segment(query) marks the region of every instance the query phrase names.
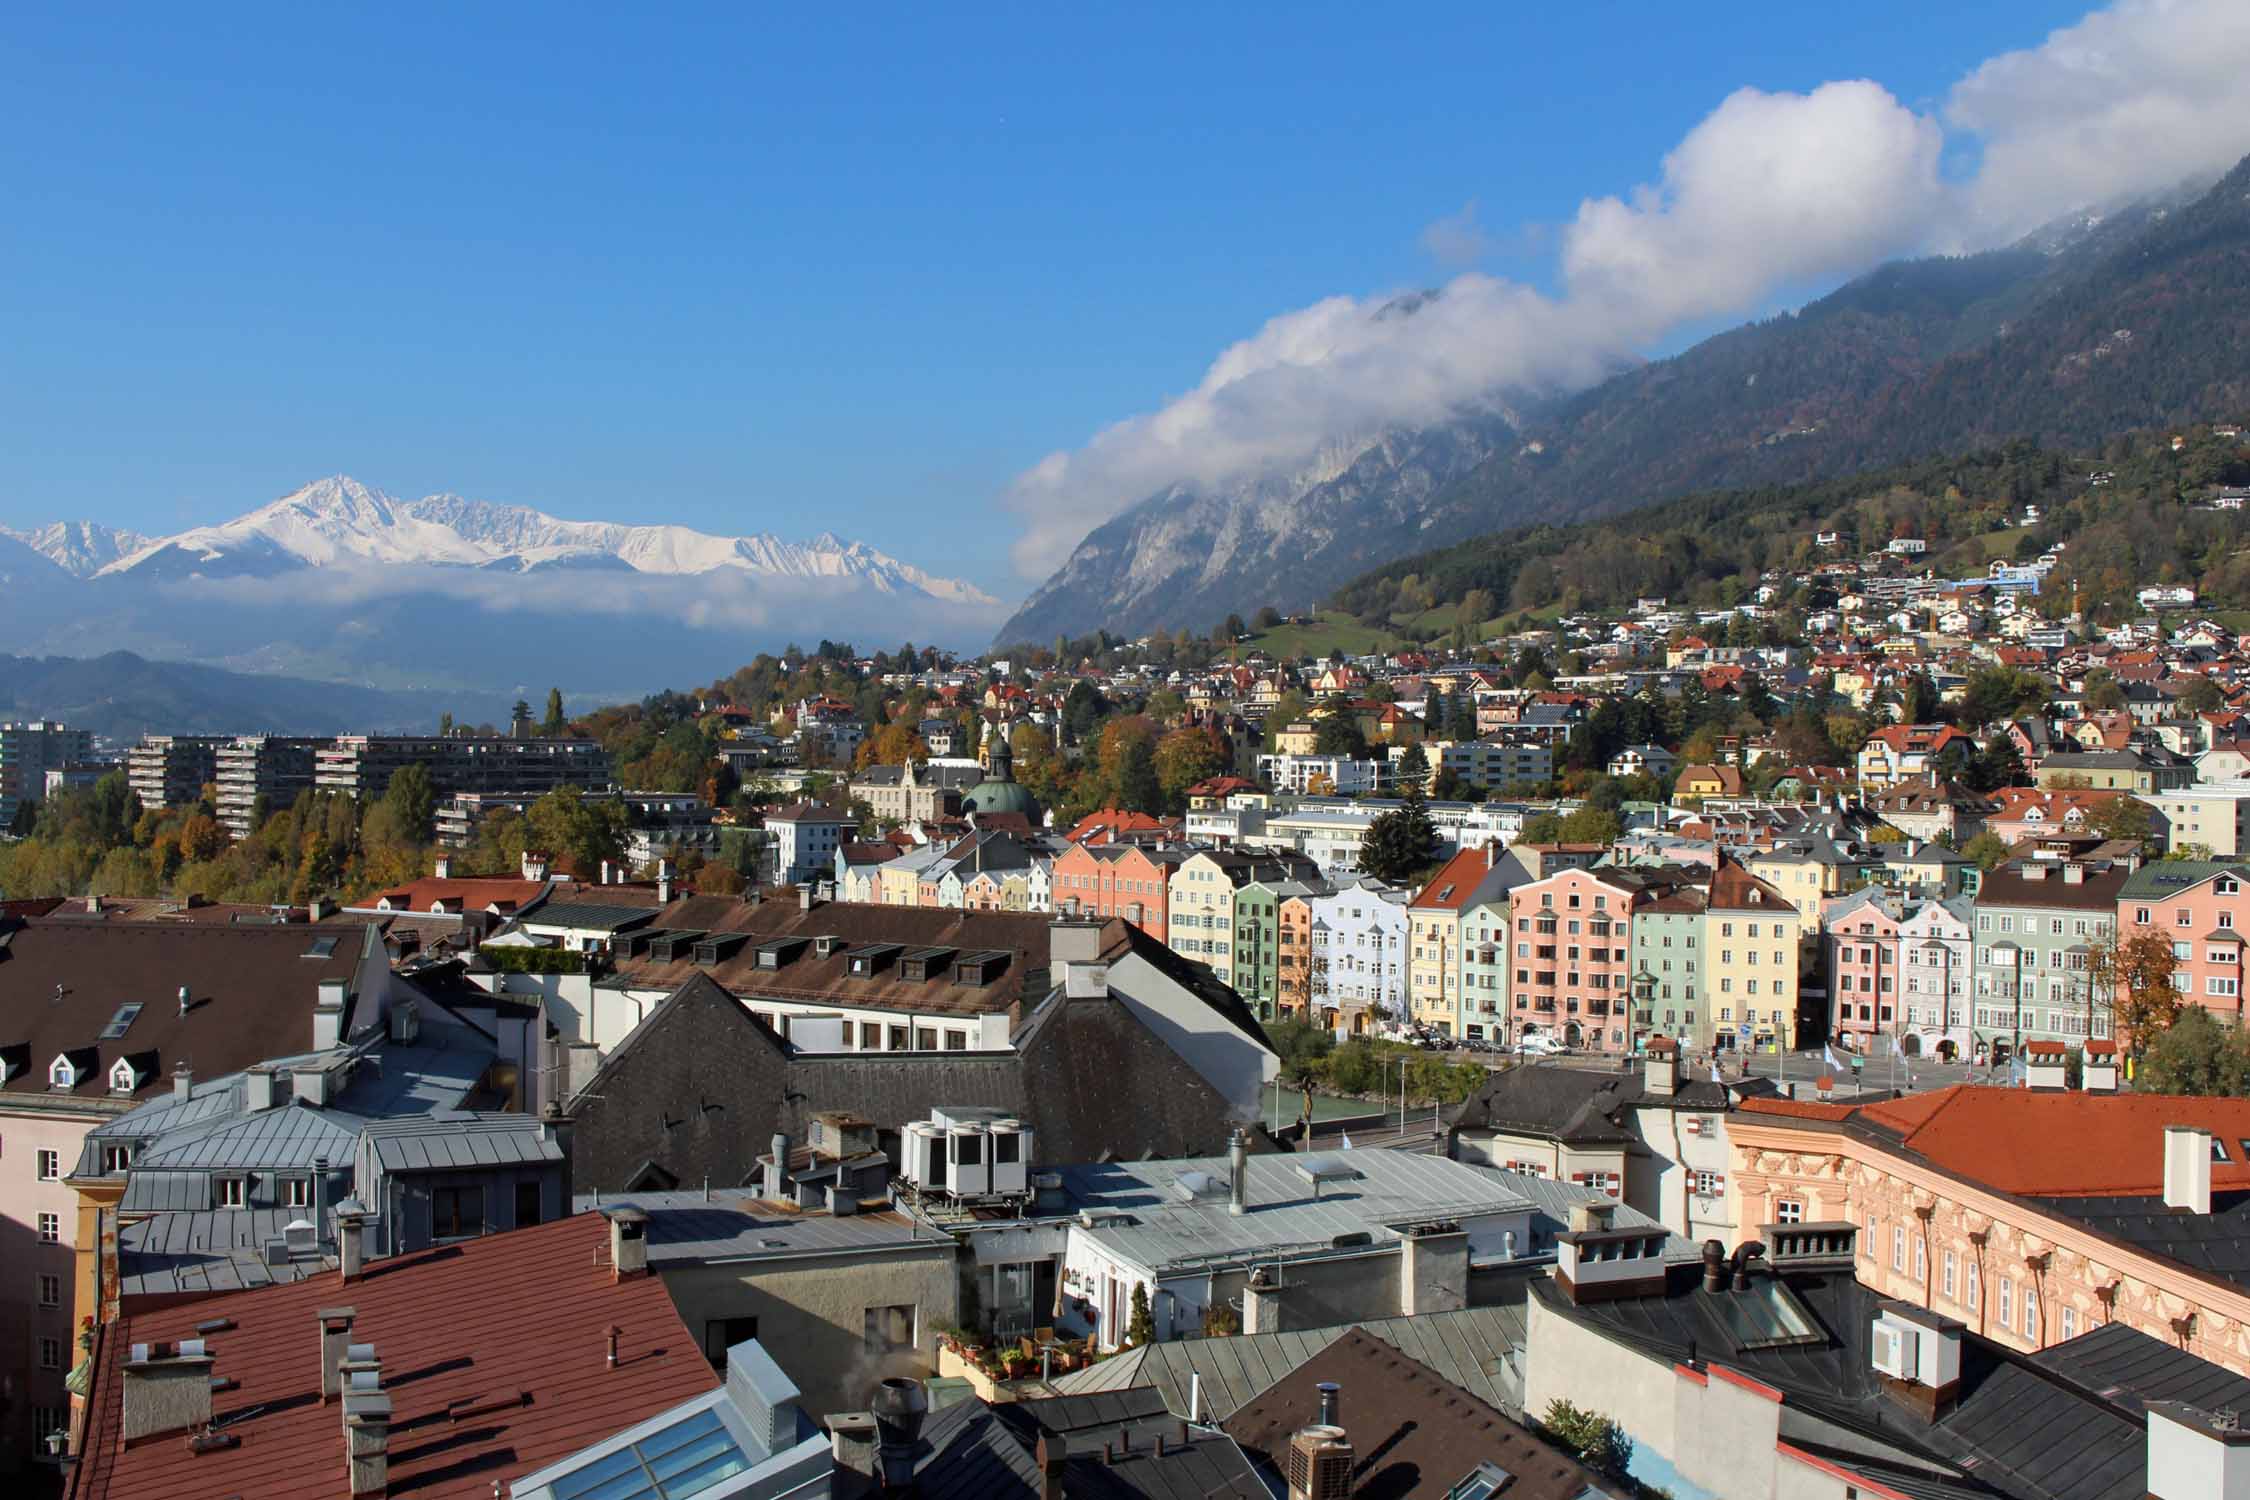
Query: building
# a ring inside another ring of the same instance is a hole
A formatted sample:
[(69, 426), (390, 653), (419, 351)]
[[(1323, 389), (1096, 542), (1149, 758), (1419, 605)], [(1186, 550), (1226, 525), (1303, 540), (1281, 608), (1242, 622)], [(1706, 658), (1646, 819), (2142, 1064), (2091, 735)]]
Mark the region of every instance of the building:
[(1704, 948), (1706, 988), (1719, 1031), (1733, 1029), (1739, 1046), (1788, 1050), (1799, 1042), (1799, 937), (1812, 929), (1781, 890), (1722, 855), (1709, 883)]
[(1956, 727), (1944, 724), (1892, 724), (1876, 729), (1860, 747), (1856, 759), (1856, 770), (1863, 788), (1886, 788), (1917, 780), (1943, 779), (1956, 773), (1961, 765), (1976, 753), (1975, 739)]
[(213, 777), (217, 785), (217, 808), (219, 819), (236, 839), (247, 836), (257, 825), (262, 814), (285, 809), (315, 784), (318, 751), (332, 743), (327, 739), (248, 734), (220, 742), (215, 749)]
[(1677, 763), (1677, 757), (1670, 751), (1654, 744), (1640, 744), (1626, 747), (1611, 758), (1606, 768), (1609, 775), (1620, 778), (1644, 775), (1661, 778), (1669, 774)]
[(1163, 942), (1169, 939), (1168, 915), (1172, 877), (1191, 854), (1180, 846), (1146, 846), (1136, 843), (1070, 844), (1055, 856), (1052, 876), (1055, 907), (1064, 914), (1121, 919)]
[(1499, 899), (1521, 876), (1516, 867), (1498, 862), (1493, 846), (1460, 850), (1434, 875), (1408, 906), (1407, 998), (1409, 1019), (1416, 1025), (1453, 1037), (1497, 1035), (1506, 1029), (1505, 1011), (1472, 1007), (1467, 997), (1464, 972), (1465, 914)]
[(1942, 900), (1926, 900), (1910, 906), (1899, 926), (1899, 969), (1903, 974), (1904, 1027), (1898, 1042), (1907, 1056), (1937, 1057), (1946, 1061), (1974, 1054), (1971, 995), (1974, 972), (1975, 905), (1972, 898), (1957, 896)]
[(2250, 1240), (2240, 1220), (2250, 1209), (2250, 1169), (2240, 1142), (2250, 1138), (2250, 1100), (1961, 1085), (1860, 1106), (1749, 1100), (1730, 1121), (1740, 1219), (1744, 1224), (1834, 1224), (1858, 1230), (1856, 1275), (1873, 1292), (1928, 1308), (2009, 1349), (2033, 1353), (2105, 1325), (2120, 1325), (2240, 1375), (2250, 1374), (2250, 1357), (2239, 1332), (2250, 1320)]
[(1310, 965), (1307, 989), (1311, 1018), (1332, 1030), (1349, 1035), (1363, 1034), (1387, 1022), (1402, 1021), (1406, 1013), (1409, 892), (1363, 879), (1346, 883), (1330, 893), (1305, 896), (1309, 926)]
[[(525, 1482), (530, 1476), (722, 1385), (664, 1289), (600, 1215), (587, 1214), (459, 1245), (367, 1274), (367, 1268), (128, 1314), (96, 1331), (83, 1414), (74, 1422), (67, 1500), (108, 1500), (148, 1494), (242, 1494), (277, 1500), (405, 1494), (485, 1500), (497, 1485), (519, 1497), (557, 1493)], [(317, 1340), (304, 1338), (305, 1313), (315, 1313)]]
[(383, 795), (396, 772), (410, 765), (422, 765), (440, 797), (486, 791), (546, 793), (568, 785), (584, 790), (605, 789), (612, 783), (608, 754), (598, 740), (529, 737), (345, 735), (315, 749), (315, 787), (365, 800)]
[(1458, 1161), (1597, 1190), (1691, 1240), (1733, 1238), (1737, 1226), (1726, 1185), (1731, 1166), (1726, 1121), (1740, 1099), (1772, 1094), (1773, 1084), (1752, 1077), (1729, 1083), (1690, 1070), (1678, 1046), (1654, 1037), (1640, 1069), (1626, 1076), (1542, 1062), (1495, 1072), (1448, 1120), (1447, 1155)]
[(79, 1284), (80, 1254), (92, 1246), (92, 1227), (70, 1182), (93, 1130), (175, 1090), (182, 1063), (213, 1077), (321, 1044), (347, 1022), (371, 1025), (383, 1012), (393, 979), (383, 945), (373, 925), (264, 926), (121, 921), (100, 911), (60, 908), (47, 917), (0, 919), (0, 1228), (8, 1237), (12, 1275), (0, 1281), (0, 1374), (18, 1398), (0, 1406), (0, 1466), (20, 1464), (63, 1410), (75, 1320), (96, 1310)]
[(1284, 946), (1282, 909), (1326, 888), (1325, 880), (1294, 878), (1274, 871), (1242, 883), (1234, 895), (1232, 971), (1227, 982), (1250, 1003), (1261, 1019), (1273, 1019), (1281, 1013), (1283, 979), (1289, 958), (1304, 961), (1308, 968), (1297, 971), (1295, 992), (1299, 997), (1299, 1014), (1309, 989), (1309, 909), (1302, 913), (1304, 920), (1292, 928), (1291, 941), (1303, 944), (1294, 954)]
[(1507, 935), (1513, 946), (1507, 1003), (1517, 1036), (1544, 1034), (1571, 1046), (1616, 1053), (1626, 1052), (1632, 1027), (1630, 925), (1635, 905), (1647, 897), (1643, 883), (1628, 871), (1605, 868), (1593, 870), (1568, 870), (1509, 890)]
[[(817, 912), (809, 930), (754, 947), (739, 968), (700, 972), (687, 947), (677, 956), (677, 989), (644, 1011), (633, 993), (602, 988), (589, 1018), (552, 1008), (559, 1029), (597, 1025), (618, 1040), (585, 1050), (586, 1068), (567, 1044), (553, 1076), (565, 1077), (575, 1191), (638, 1192), (741, 1181), (748, 1163), (780, 1134), (802, 1142), (822, 1111), (847, 1111), (896, 1136), (943, 1106), (986, 1107), (1023, 1122), (1057, 1161), (1186, 1154), (1216, 1150), (1236, 1123), (1251, 1118), (1279, 1063), (1255, 1018), (1231, 990), (1124, 924), (1059, 923), (1035, 977), (1005, 952), (944, 948), (939, 962), (922, 943), (835, 943), (822, 955), (814, 933), (836, 921)], [(915, 1019), (912, 1026), (842, 1028), (839, 1003)], [(1022, 921), (1006, 914), (871, 910), (877, 918), (930, 917), (971, 924)], [(766, 952), (793, 955), (764, 982), (745, 976)], [(980, 993), (1007, 980), (1000, 1004)], [(990, 1029), (967, 1046), (972, 1025)]]
[(1246, 948), (1238, 954), (1238, 945), (1261, 942), (1265, 928), (1253, 926), (1246, 935), (1235, 918), (1238, 893), (1254, 882), (1281, 880), (1310, 881), (1319, 873), (1311, 861), (1290, 851), (1199, 850), (1181, 861), (1169, 878), (1167, 940), (1173, 951), (1210, 967), (1220, 983), (1237, 987), (1238, 959), (1255, 959), (1256, 953)]
[(193, 805), (202, 795), (205, 787), (216, 780), (218, 749), (231, 742), (226, 736), (152, 735), (145, 736), (126, 752), (127, 781), (146, 809)]
[(798, 804), (768, 811), (764, 826), (772, 836), (775, 862), (774, 884), (800, 885), (823, 878), (832, 869), (838, 847), (858, 830), (858, 818), (815, 804)]
[(1725, 1495), (1731, 1500), (1854, 1500), (1977, 1495), (1999, 1500), (2221, 1500), (2242, 1450), (2233, 1419), (2209, 1410), (2250, 1396), (2250, 1384), (2166, 1340), (2113, 1323), (2025, 1351), (1934, 1305), (1922, 1289), (1897, 1297), (1866, 1283), (1867, 1235), (1856, 1221), (1772, 1221), (1734, 1245), (1711, 1244), (1703, 1267), (1658, 1261), (1648, 1237), (1591, 1215), (1568, 1235), (1557, 1274), (1532, 1286), (1527, 1303), (1526, 1405), (1537, 1411), (1560, 1399), (1614, 1416), (1634, 1447), (1633, 1472), (1674, 1493)]
[(1718, 1037), (1704, 970), (1702, 947), (1708, 912), (1707, 892), (1695, 885), (1683, 882), (1658, 893), (1634, 910), (1630, 923), (1630, 980), (1636, 1038), (1668, 1037), (1682, 1050), (1705, 1053), (1735, 1044), (1734, 1032)]
[(90, 760), (93, 753), (92, 731), (71, 729), (55, 721), (0, 721), (0, 830), (12, 826), (21, 803), (37, 801), (44, 795), (47, 771)]
[(2250, 931), (2250, 864), (2168, 860), (2134, 870), (2117, 892), (2116, 931), (2125, 938), (2159, 932), (2171, 941), (2175, 964), (2171, 982), (2185, 1003), (2201, 1004), (2220, 1020), (2239, 1026), (2244, 1022), (2244, 931)]
[(876, 820), (887, 823), (926, 822), (959, 814), (962, 796), (985, 778), (983, 764), (970, 756), (956, 759), (909, 761), (902, 765), (870, 766), (854, 774), (848, 784), (849, 798), (866, 803)]
[(2139, 799), (2153, 809), (2153, 831), (2167, 849), (2175, 852), (2198, 851), (2216, 860), (2250, 857), (2250, 782), (2232, 781), (2197, 784), (2155, 792)]
[[(845, 1461), (866, 1493), (977, 1497), (981, 1500), (1159, 1500), (1192, 1495), (1200, 1500), (1269, 1500), (1274, 1493), (1232, 1437), (1198, 1419), (1182, 1422), (1151, 1389), (1133, 1387), (1090, 1397), (1064, 1395), (992, 1402), (972, 1394), (932, 1412), (918, 1427), (920, 1438), (890, 1467), (881, 1448), (867, 1441), (850, 1444)], [(873, 1428), (874, 1418), (851, 1418)]]
[(2037, 786), (2047, 789), (2081, 789), (2118, 791), (2142, 797), (2191, 785), (2195, 778), (2195, 764), (2158, 747), (2152, 746), (2140, 749), (2098, 750), (2053, 753), (2044, 758), (2035, 776)]
[(1974, 902), (1977, 922), (1972, 1056), (1980, 1062), (2016, 1058), (2030, 1040), (2057, 1041), (2068, 1045), (2112, 1037), (2110, 1006), (2091, 981), (2092, 952), (2112, 938), (2121, 893), (2130, 873), (2124, 865), (2105, 859), (2027, 857), (2008, 861), (1985, 875)]

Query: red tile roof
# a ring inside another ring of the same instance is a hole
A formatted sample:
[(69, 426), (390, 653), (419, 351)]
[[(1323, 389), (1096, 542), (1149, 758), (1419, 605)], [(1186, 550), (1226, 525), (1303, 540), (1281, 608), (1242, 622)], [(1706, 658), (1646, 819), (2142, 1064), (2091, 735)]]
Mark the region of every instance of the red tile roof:
[[(1946, 1172), (2010, 1194), (2047, 1197), (2158, 1195), (2162, 1192), (2165, 1126), (2197, 1126), (2231, 1144), (2250, 1138), (2250, 1099), (2101, 1093), (2042, 1093), (1988, 1086), (1956, 1086), (1861, 1106), (1810, 1106), (1760, 1098), (1742, 1101), (1740, 1111), (1842, 1122), (1857, 1117)], [(2231, 1148), (2228, 1163), (2212, 1163), (2213, 1191), (2250, 1189), (2250, 1169)]]
[[(346, 1456), (338, 1406), (320, 1402), (315, 1311), (337, 1305), (356, 1309), (352, 1341), (374, 1344), (394, 1406), (389, 1442), (390, 1494), (489, 1500), (496, 1483), (518, 1478), (712, 1388), (718, 1381), (657, 1277), (616, 1282), (607, 1264), (608, 1223), (599, 1213), (586, 1215), (373, 1264), (363, 1279), (346, 1285), (331, 1275), (134, 1314), (107, 1328), (99, 1348), (89, 1432), (68, 1493), (72, 1500), (168, 1500), (188, 1496), (256, 1496), (260, 1500), (331, 1500), (346, 1490)], [(180, 1432), (121, 1445), (122, 1365), (131, 1343), (194, 1338), (197, 1325), (218, 1318), (237, 1326), (208, 1335), (214, 1374), (240, 1383), (213, 1396), (214, 1424), (240, 1440), (238, 1446), (195, 1455)], [(606, 1366), (605, 1330), (620, 1328), (618, 1366)], [(472, 1419), (449, 1419), (449, 1405), (473, 1399), (481, 1407)]]
[(386, 904), (390, 910), (428, 912), (441, 900), (449, 910), (483, 911), (494, 906), (506, 911), (520, 908), (539, 896), (546, 887), (546, 882), (499, 878), (439, 878), (425, 877), (373, 897), (360, 909), (374, 909)]
[(1459, 910), (1470, 902), (1482, 881), (1492, 868), (1492, 852), (1489, 846), (1464, 849), (1455, 854), (1428, 883), (1410, 905), (1413, 910)]

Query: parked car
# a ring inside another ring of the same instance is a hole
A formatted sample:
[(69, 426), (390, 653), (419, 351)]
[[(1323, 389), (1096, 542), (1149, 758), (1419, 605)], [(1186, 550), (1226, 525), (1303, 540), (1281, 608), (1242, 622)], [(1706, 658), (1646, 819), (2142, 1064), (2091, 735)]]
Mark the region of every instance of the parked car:
[(1544, 1033), (1532, 1033), (1521, 1038), (1515, 1049), (1519, 1054), (1529, 1056), (1549, 1056), (1562, 1054), (1569, 1049)]

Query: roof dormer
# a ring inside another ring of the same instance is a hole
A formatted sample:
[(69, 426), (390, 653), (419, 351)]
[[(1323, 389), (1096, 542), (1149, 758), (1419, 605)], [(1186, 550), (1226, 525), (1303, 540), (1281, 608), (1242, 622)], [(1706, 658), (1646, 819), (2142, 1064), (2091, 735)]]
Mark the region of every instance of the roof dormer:
[(77, 1088), (98, 1070), (98, 1054), (93, 1047), (66, 1049), (52, 1060), (48, 1070), (50, 1090), (69, 1092)]

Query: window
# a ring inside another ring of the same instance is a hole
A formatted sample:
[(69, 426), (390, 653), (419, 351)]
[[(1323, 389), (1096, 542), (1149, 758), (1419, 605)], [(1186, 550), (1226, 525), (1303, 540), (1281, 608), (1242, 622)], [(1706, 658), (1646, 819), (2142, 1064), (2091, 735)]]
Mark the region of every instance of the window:
[(1949, 1300), (1955, 1299), (1957, 1292), (1957, 1259), (1956, 1252), (1949, 1248), (1943, 1252), (1941, 1260), (1941, 1289), (1944, 1296)]
[(62, 1340), (51, 1336), (43, 1336), (38, 1340), (39, 1368), (46, 1370), (53, 1370), (61, 1368), (62, 1349)]
[(521, 1180), (514, 1187), (514, 1225), (518, 1228), (533, 1226), (543, 1221), (543, 1199), (541, 1185), (537, 1180)]
[(1980, 1267), (1972, 1260), (1966, 1265), (1966, 1290), (1965, 1307), (1973, 1312), (1979, 1309), (1981, 1294), (1981, 1276)]
[(1693, 1177), (1693, 1191), (1697, 1196), (1714, 1197), (1722, 1193), (1724, 1180), (1722, 1174), (1706, 1170), (1697, 1170)]
[(60, 1214), (43, 1211), (37, 1215), (37, 1233), (39, 1240), (43, 1243), (55, 1244), (60, 1242)]
[(865, 1308), (863, 1317), (864, 1347), (869, 1353), (884, 1353), (912, 1349), (915, 1345), (915, 1306), (911, 1304)]
[(479, 1235), (484, 1232), (483, 1188), (479, 1186), (436, 1187), (432, 1192), (432, 1238), (459, 1238)]
[(58, 1181), (61, 1176), (59, 1151), (41, 1148), (35, 1155), (37, 1180), (45, 1182)]
[(1907, 1233), (1903, 1224), (1893, 1225), (1892, 1238), (1892, 1266), (1894, 1271), (1903, 1273), (1906, 1269), (1907, 1243)]
[(2004, 1276), (1998, 1279), (1996, 1294), (1996, 1308), (1997, 1320), (2002, 1328), (2012, 1330), (2014, 1326), (2014, 1285), (2011, 1278)]
[(1796, 1224), (1804, 1221), (1805, 1206), (1802, 1200), (1794, 1198), (1783, 1198), (1776, 1201), (1775, 1208), (1775, 1221), (1780, 1224)]
[(2066, 1342), (2077, 1336), (2077, 1317), (2075, 1308), (2067, 1305), (2060, 1311), (2061, 1338)]
[(2036, 1283), (2026, 1283), (2022, 1303), (2022, 1336), (2037, 1347), (2040, 1337), (2040, 1315)]
[(246, 1180), (240, 1177), (218, 1178), (215, 1185), (217, 1206), (221, 1208), (241, 1208), (245, 1206), (246, 1194)]
[(44, 1308), (53, 1308), (61, 1306), (61, 1278), (55, 1274), (43, 1273), (37, 1277), (37, 1285), (38, 1305)]

